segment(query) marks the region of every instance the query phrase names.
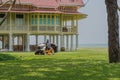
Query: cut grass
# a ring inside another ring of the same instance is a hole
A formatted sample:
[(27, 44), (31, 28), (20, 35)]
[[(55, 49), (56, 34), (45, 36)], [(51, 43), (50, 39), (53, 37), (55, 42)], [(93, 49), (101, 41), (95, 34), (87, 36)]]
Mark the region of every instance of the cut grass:
[(47, 56), (41, 55), (34, 55), (34, 52), (12, 52), (2, 53), (4, 54), (8, 54), (13, 56), (17, 58), (17, 60), (14, 60), (0, 61), (0, 80), (120, 80), (120, 64), (109, 64), (108, 61), (108, 56), (107, 49), (103, 48), (85, 48), (77, 51), (71, 52), (59, 52), (54, 55), (50, 56), (46, 55)]

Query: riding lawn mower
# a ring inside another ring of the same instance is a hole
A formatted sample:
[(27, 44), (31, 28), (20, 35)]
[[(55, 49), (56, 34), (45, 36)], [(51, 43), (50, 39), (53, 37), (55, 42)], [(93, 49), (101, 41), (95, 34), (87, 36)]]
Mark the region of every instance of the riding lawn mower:
[(58, 52), (58, 48), (56, 44), (52, 43), (51, 42), (49, 48), (46, 43), (42, 43), (43, 44), (39, 44), (37, 47), (37, 50), (35, 51), (35, 55), (54, 55), (54, 53)]

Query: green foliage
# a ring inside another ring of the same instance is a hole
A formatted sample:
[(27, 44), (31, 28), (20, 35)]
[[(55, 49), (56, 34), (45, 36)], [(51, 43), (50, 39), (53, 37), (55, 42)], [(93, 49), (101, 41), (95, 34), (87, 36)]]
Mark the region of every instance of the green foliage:
[(1, 61), (0, 64), (0, 80), (120, 80), (120, 64), (109, 64), (108, 57), (107, 49), (100, 48), (90, 49), (86, 48), (88, 49), (81, 49), (77, 51), (71, 52), (59, 52), (54, 55), (48, 56), (50, 55), (34, 55), (34, 52), (16, 52), (6, 53), (18, 58), (20, 58), (20, 60), (15, 60)]

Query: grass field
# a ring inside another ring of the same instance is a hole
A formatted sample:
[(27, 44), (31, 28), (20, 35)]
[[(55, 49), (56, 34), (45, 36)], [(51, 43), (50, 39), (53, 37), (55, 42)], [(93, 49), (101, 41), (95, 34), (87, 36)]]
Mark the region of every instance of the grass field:
[[(107, 49), (103, 48), (85, 48), (77, 51), (69, 52), (59, 52), (54, 55), (48, 56), (47, 54), (46, 56), (42, 55), (34, 55), (34, 52), (1, 52), (0, 55), (2, 54), (6, 54), (15, 58), (10, 58), (1, 60), (0, 63), (0, 80), (120, 80), (120, 64), (109, 64), (108, 61), (108, 56)], [(9, 60), (10, 59), (12, 60)]]

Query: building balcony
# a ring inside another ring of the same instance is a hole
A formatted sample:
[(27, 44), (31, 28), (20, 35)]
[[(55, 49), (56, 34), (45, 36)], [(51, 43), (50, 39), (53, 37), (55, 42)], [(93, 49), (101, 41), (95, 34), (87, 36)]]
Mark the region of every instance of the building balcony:
[(72, 33), (76, 33), (77, 31), (77, 27), (76, 26), (72, 27), (70, 26), (66, 26), (62, 27), (62, 30), (60, 26), (55, 26), (57, 27), (51, 26), (38, 26), (40, 27), (33, 25), (35, 26), (29, 26), (28, 28), (28, 25), (21, 25), (23, 26), (18, 25), (20, 26), (16, 25), (17, 26), (13, 25), (12, 25), (10, 29), (10, 26), (6, 25), (2, 25), (4, 26), (0, 26), (0, 33), (5, 33), (3, 32), (10, 33), (8, 32), (19, 33), (61, 33), (62, 32), (66, 34)]

